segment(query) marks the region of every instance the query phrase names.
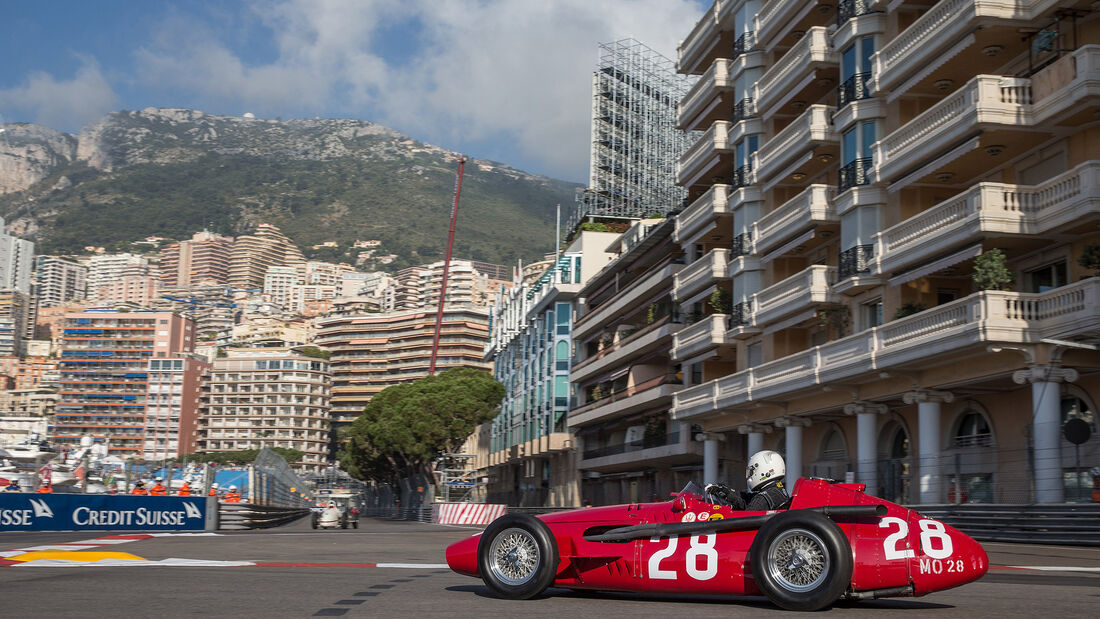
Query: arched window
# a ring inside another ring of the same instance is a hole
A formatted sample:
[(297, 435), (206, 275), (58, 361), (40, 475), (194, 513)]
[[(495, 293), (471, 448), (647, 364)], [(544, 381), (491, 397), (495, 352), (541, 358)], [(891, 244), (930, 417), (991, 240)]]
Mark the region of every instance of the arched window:
[(1061, 403), (1062, 419), (1063, 424), (1071, 419), (1081, 419), (1089, 424), (1091, 431), (1094, 436), (1097, 432), (1097, 425), (1095, 412), (1091, 410), (1089, 404), (1083, 399), (1071, 394), (1062, 395)]
[(975, 411), (968, 411), (961, 416), (954, 433), (953, 438), (954, 446), (959, 448), (972, 447), (986, 447), (992, 445), (992, 435), (991, 430), (984, 416)]
[(559, 361), (567, 361), (569, 357), (569, 346), (566, 340), (560, 340), (556, 345), (556, 359)]
[(843, 436), (839, 431), (832, 429), (823, 444), (821, 460), (847, 460), (847, 451)]

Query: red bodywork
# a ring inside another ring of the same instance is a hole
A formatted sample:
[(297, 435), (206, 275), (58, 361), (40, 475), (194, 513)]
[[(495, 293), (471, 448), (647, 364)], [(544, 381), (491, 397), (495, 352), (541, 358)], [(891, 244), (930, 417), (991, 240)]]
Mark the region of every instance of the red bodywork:
[[(557, 540), (560, 561), (552, 587), (576, 589), (743, 595), (760, 595), (749, 566), (749, 552), (757, 531), (753, 530), (620, 542), (584, 541), (583, 534), (594, 527), (624, 526), (662, 522), (681, 522), (700, 519), (735, 518), (768, 513), (739, 511), (705, 502), (692, 495), (685, 495), (686, 509), (680, 508), (679, 499), (656, 503), (633, 504), (565, 511), (541, 516)], [(850, 544), (855, 562), (848, 594), (867, 597), (921, 595), (965, 584), (983, 576), (989, 567), (985, 550), (968, 535), (904, 507), (864, 494), (864, 484), (841, 484), (815, 479), (800, 479), (795, 486), (790, 510), (843, 505), (886, 505), (886, 517), (845, 522), (842, 518), (837, 522)], [(478, 577), (477, 560), (479, 534), (451, 545), (446, 552), (448, 565), (458, 573)]]

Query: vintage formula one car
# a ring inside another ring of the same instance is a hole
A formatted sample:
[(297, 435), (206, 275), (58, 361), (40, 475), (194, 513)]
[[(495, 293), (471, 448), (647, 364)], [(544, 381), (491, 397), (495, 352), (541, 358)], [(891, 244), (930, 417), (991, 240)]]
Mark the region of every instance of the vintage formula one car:
[(922, 595), (979, 579), (988, 569), (988, 556), (978, 543), (958, 530), (904, 507), (864, 494), (864, 484), (843, 484), (831, 480), (801, 479), (794, 486), (790, 508), (778, 512), (736, 511), (717, 503), (693, 483), (665, 502), (580, 509), (542, 515), (508, 514), (492, 522), (482, 533), (451, 545), (445, 552), (449, 566), (458, 573), (481, 578), (499, 597), (529, 599), (552, 587), (572, 589), (767, 596), (774, 604), (789, 610), (818, 610), (839, 600)]

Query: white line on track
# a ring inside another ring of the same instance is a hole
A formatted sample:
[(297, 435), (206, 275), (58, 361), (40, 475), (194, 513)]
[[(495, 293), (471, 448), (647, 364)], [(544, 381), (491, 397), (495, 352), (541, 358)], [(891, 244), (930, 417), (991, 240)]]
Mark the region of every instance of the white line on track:
[(419, 564), (397, 563), (377, 563), (375, 567), (382, 568), (391, 568), (414, 569), (430, 569), (449, 568), (448, 564)]
[(1070, 572), (1095, 572), (1100, 573), (1100, 567), (1059, 566), (1004, 566), (1013, 569), (1043, 571)]

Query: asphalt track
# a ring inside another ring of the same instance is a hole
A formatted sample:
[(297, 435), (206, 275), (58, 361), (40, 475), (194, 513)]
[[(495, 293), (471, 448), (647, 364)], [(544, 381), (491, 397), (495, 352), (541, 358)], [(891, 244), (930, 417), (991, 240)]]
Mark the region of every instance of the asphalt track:
[[(114, 533), (4, 533), (0, 538), (0, 604), (3, 617), (300, 617), (323, 616), (368, 617), (659, 617), (752, 617), (787, 614), (762, 598), (665, 596), (648, 594), (580, 593), (551, 589), (546, 595), (526, 602), (495, 599), (481, 582), (440, 568), (446, 544), (477, 532), (470, 528), (364, 519), (359, 530), (312, 531), (304, 521), (273, 530), (196, 535), (101, 539)], [(829, 617), (946, 617), (1095, 616), (1100, 604), (1100, 549), (1008, 544), (986, 544), (993, 568), (984, 579), (963, 587), (922, 597), (865, 601), (826, 610)]]

